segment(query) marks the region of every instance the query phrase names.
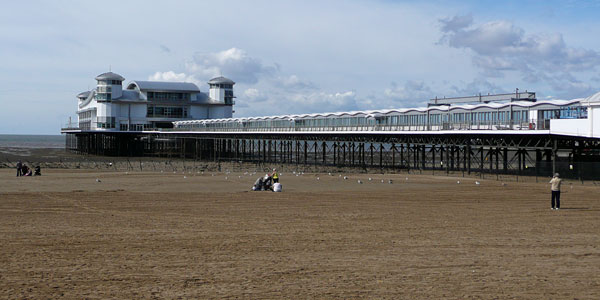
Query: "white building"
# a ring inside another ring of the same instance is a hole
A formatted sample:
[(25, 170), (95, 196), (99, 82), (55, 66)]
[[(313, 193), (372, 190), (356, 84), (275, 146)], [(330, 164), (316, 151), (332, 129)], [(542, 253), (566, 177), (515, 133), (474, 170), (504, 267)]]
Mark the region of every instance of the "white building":
[(203, 93), (194, 83), (182, 82), (132, 81), (124, 88), (123, 83), (125, 78), (112, 72), (108, 72), (96, 76), (97, 84), (95, 89), (78, 94), (78, 110), (77, 110), (79, 130), (118, 131), (133, 131), (152, 130), (158, 128), (172, 128), (174, 121), (204, 119), (232, 118), (234, 101), (233, 86), (235, 82), (222, 76), (214, 78), (209, 81), (209, 93)]

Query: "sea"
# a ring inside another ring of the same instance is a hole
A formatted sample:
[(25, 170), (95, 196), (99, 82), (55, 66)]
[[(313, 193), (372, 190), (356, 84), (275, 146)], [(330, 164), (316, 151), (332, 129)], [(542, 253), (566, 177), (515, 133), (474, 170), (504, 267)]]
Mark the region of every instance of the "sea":
[(0, 148), (27, 148), (31, 149), (38, 148), (65, 148), (65, 136), (61, 135), (22, 135), (0, 134)]

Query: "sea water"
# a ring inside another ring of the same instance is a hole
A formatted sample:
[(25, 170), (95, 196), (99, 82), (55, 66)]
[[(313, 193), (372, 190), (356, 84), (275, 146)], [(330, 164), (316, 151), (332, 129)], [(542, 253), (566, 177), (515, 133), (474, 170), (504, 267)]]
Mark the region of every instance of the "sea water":
[(65, 135), (20, 135), (0, 134), (0, 147), (3, 148), (65, 148)]

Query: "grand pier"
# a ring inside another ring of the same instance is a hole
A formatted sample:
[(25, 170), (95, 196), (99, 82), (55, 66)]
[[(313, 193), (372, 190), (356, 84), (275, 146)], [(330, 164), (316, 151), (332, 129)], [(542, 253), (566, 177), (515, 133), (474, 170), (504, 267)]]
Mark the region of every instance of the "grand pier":
[(568, 100), (537, 100), (533, 92), (514, 92), (516, 93), (467, 97), (430, 99), (427, 107), (258, 117), (191, 120), (173, 121), (173, 128), (157, 128), (139, 131), (110, 129), (88, 130), (69, 125), (61, 130), (67, 137), (66, 149), (83, 154), (114, 156), (158, 156), (210, 161), (237, 161), (263, 163), (358, 168), (387, 171), (410, 170), (438, 170), (444, 172), (484, 173), (547, 176), (560, 171), (562, 177), (592, 180), (600, 179), (600, 93), (584, 98)]

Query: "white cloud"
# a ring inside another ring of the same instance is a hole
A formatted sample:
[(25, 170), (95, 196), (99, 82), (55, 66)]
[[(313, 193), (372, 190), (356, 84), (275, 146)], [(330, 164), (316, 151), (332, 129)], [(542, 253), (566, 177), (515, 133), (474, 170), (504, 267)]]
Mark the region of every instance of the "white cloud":
[(164, 72), (156, 72), (152, 75), (148, 77), (148, 80), (153, 81), (157, 81), (180, 82), (190, 82), (195, 84), (201, 87), (201, 82), (194, 77), (194, 75), (189, 75), (185, 73), (176, 73), (172, 71), (168, 71)]
[(581, 74), (595, 71), (600, 64), (600, 53), (594, 50), (569, 47), (565, 42), (561, 33), (526, 34), (525, 30), (507, 21), (496, 21), (475, 25), (471, 16), (456, 16), (440, 20), (442, 35), (440, 42), (453, 48), (469, 49), (473, 55), (472, 60), (474, 65), (479, 68), (483, 77), (492, 78), (500, 78), (506, 76), (508, 72), (513, 72), (524, 81), (530, 83), (542, 82), (551, 86), (564, 95), (575, 97), (591, 92), (592, 86), (584, 83), (573, 74)]
[(186, 63), (186, 70), (190, 73), (197, 75), (200, 78), (208, 79), (221, 75), (232, 78), (237, 82), (250, 84), (258, 82), (259, 78), (264, 75), (269, 75), (276, 71), (278, 67), (264, 65), (260, 60), (250, 56), (243, 50), (235, 48), (232, 48), (214, 53), (196, 53), (191, 61)]
[(400, 105), (403, 106), (419, 106), (431, 98), (433, 93), (430, 87), (422, 81), (407, 81), (403, 85), (399, 85), (393, 81), (390, 86), (384, 90), (384, 95), (387, 99), (384, 101), (387, 107)]

